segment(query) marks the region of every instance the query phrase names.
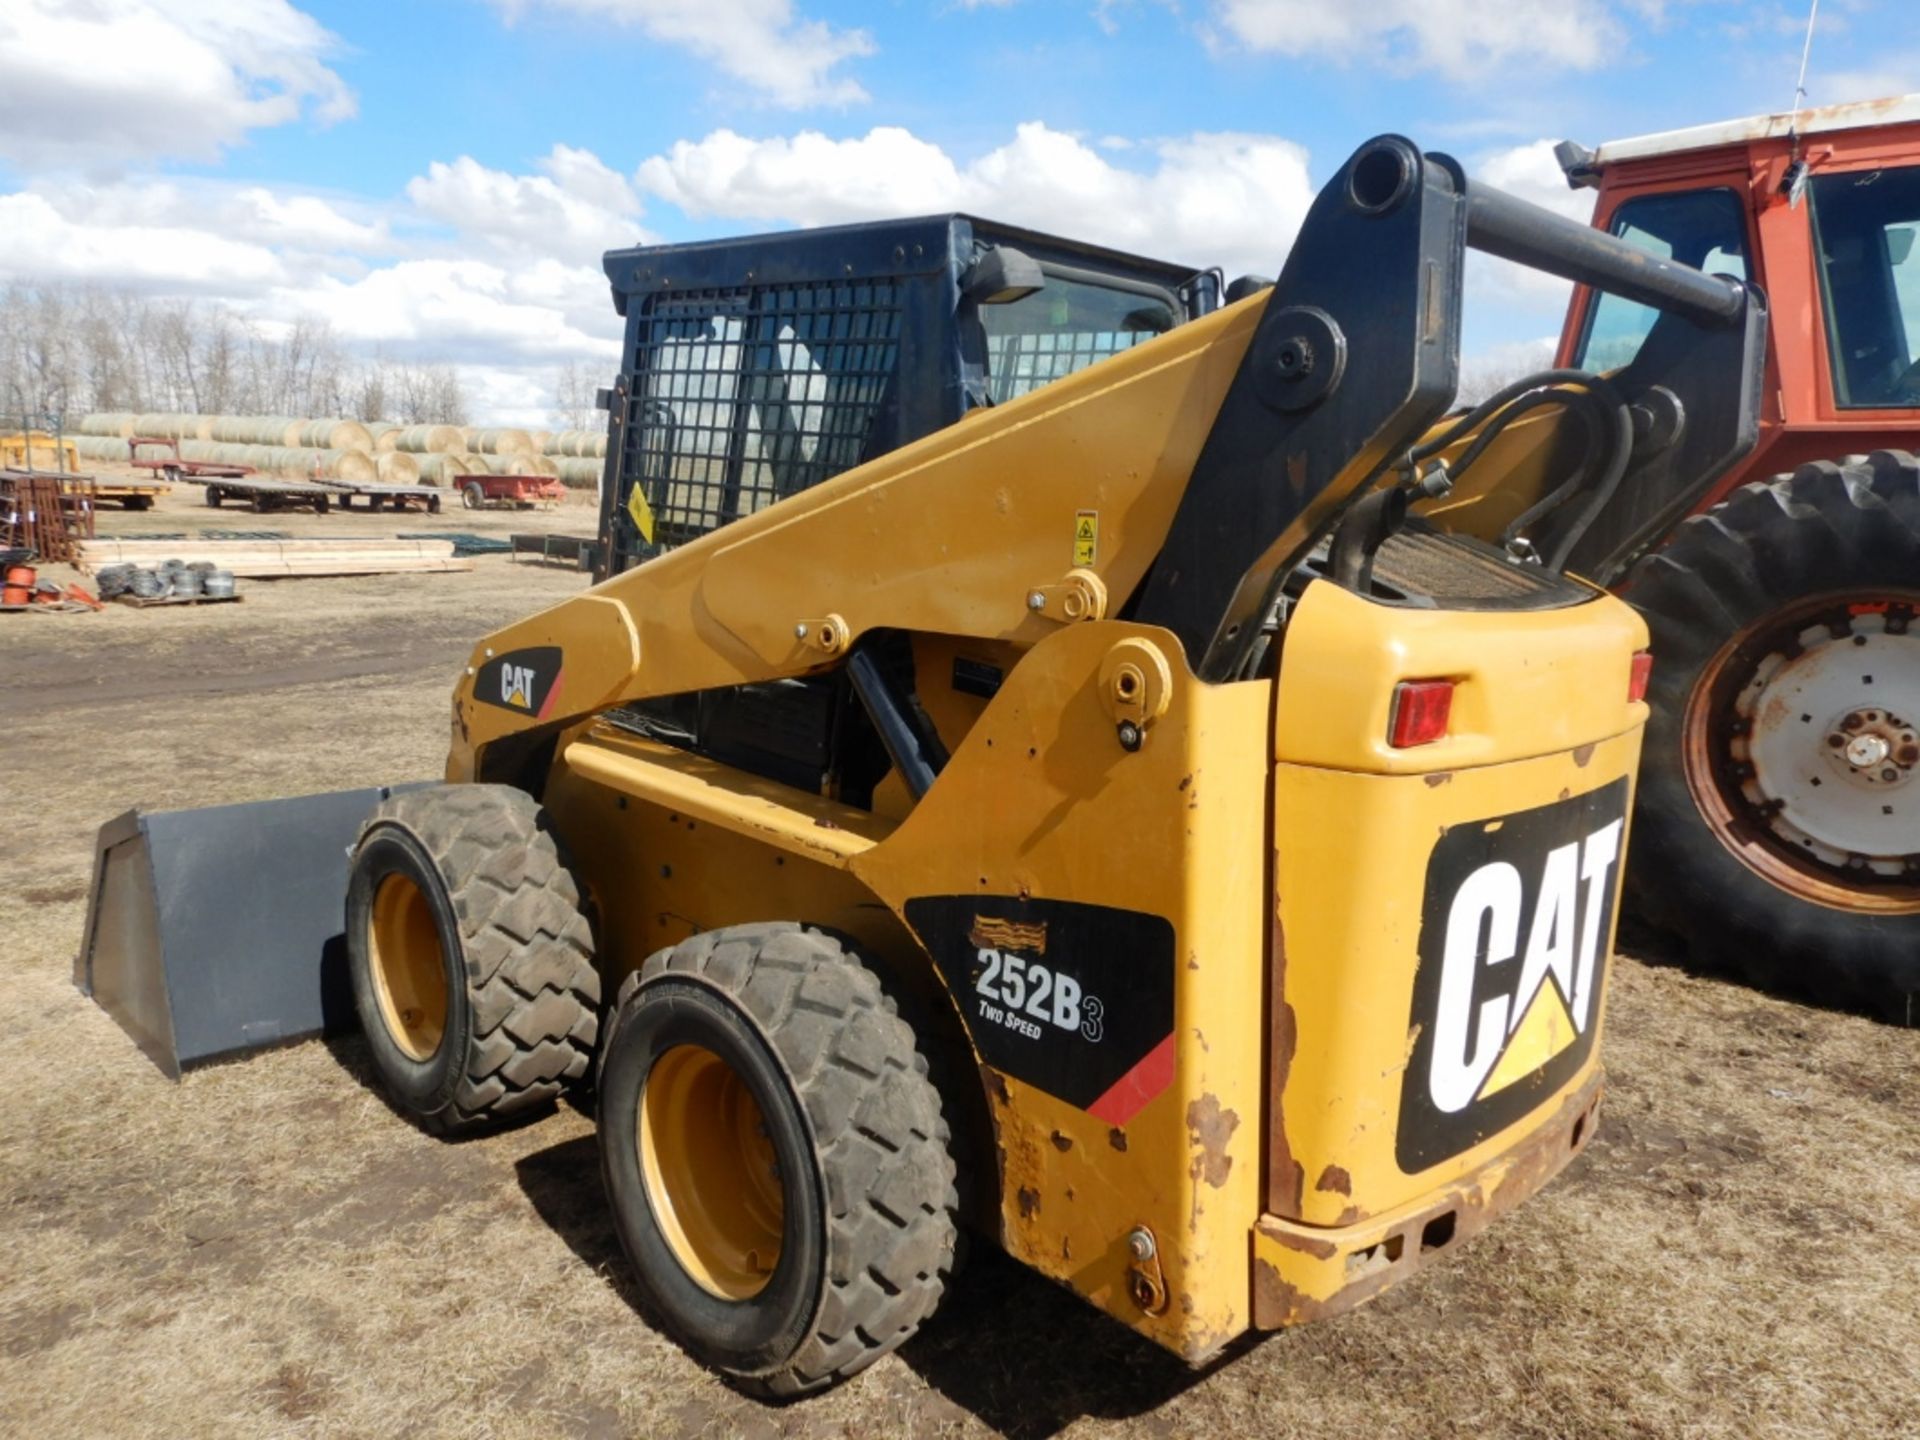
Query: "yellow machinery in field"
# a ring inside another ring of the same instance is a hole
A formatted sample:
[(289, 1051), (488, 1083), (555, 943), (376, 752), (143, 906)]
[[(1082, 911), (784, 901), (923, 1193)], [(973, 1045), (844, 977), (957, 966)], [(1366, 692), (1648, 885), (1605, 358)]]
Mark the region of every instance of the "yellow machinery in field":
[[(608, 256), (629, 328), (629, 364), (613, 398), (610, 506), (649, 526), (678, 491), (729, 486), (730, 521), (484, 640), (453, 694), (447, 784), (389, 797), (360, 834), (348, 890), (350, 971), (377, 1068), (399, 1103), (434, 1130), (455, 1131), (519, 1114), (593, 1079), (606, 1183), (620, 1237), (656, 1313), (696, 1355), (754, 1390), (792, 1395), (855, 1372), (911, 1335), (940, 1301), (963, 1224), (1190, 1362), (1243, 1335), (1342, 1311), (1453, 1248), (1556, 1174), (1593, 1134), (1614, 910), (1644, 710), (1645, 629), (1625, 604), (1526, 555), (1524, 524), (1503, 548), (1407, 518), (1448, 486), (1444, 454), (1465, 465), (1478, 412), (1435, 432), (1455, 392), (1464, 250), (1472, 243), (1664, 308), (1703, 345), (1760, 320), (1758, 298), (1469, 184), (1456, 164), (1386, 136), (1362, 147), (1320, 195), (1276, 285), (1174, 326), (1137, 319), (1171, 289), (1128, 281), (1107, 331), (1151, 330), (1055, 377), (817, 484), (777, 484), (748, 504), (755, 474), (825, 462), (847, 405), (892, 406), (874, 348), (914, 337), (868, 311), (924, 246), (858, 230), (831, 232), (833, 280), (807, 285), (743, 244), (729, 262), (798, 297), (819, 331), (720, 281), (720, 259), (653, 250)], [(1018, 328), (987, 308), (1037, 301), (1043, 322), (1098, 307), (1085, 263), (1035, 262), (1036, 238), (925, 259), (954, 312), (993, 339)], [(1680, 366), (1645, 383), (1617, 376), (1624, 425), (1653, 388), (1671, 387), (1678, 411), (1753, 416), (1740, 370)], [(1655, 483), (1694, 451), (1632, 434), (1579, 484)], [(728, 384), (685, 384), (686, 364), (722, 356)]]

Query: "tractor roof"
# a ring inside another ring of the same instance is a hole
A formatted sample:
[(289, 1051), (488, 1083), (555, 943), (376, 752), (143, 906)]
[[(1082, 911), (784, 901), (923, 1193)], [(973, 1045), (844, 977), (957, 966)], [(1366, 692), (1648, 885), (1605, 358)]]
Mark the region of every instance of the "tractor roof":
[(1791, 132), (1806, 135), (1916, 121), (1920, 121), (1920, 94), (1908, 94), (1880, 99), (1741, 118), (1612, 141), (1601, 145), (1590, 162), (1601, 166), (1624, 161), (1785, 137)]

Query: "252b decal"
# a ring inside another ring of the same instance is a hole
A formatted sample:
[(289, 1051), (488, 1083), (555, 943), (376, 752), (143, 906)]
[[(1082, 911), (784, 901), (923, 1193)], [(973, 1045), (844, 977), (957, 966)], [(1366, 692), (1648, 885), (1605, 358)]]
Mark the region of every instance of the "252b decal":
[(985, 1064), (1120, 1125), (1163, 1087), (1172, 1070), (1158, 1061), (1170, 1054), (1174, 992), (1173, 927), (1161, 916), (1075, 902), (965, 895), (925, 897), (907, 902), (907, 918), (933, 957)]
[(1528, 811), (1448, 828), (1429, 858), (1411, 1021), (1416, 1038), (1403, 1082), (1396, 1150), (1400, 1168), (1412, 1174), (1459, 1153), (1518, 1120), (1559, 1089), (1583, 1064), (1593, 1045), (1622, 857), (1627, 780)]
[(1077, 1031), (1096, 1044), (1101, 1037), (1100, 1017), (1104, 1010), (1097, 997), (1086, 996), (1078, 980), (1070, 974), (1054, 971), (1040, 961), (982, 946), (976, 955), (981, 965), (973, 987), (982, 1000), (979, 1013), (990, 1023), (1000, 1023), (1039, 1040), (1042, 1024), (1066, 1031)]

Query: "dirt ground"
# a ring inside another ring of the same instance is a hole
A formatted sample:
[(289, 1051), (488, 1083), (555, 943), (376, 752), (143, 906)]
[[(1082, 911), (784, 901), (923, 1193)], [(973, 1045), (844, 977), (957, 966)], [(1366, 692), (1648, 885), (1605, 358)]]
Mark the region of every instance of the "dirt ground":
[[(774, 1409), (740, 1396), (689, 1360), (638, 1312), (601, 1195), (590, 1120), (574, 1110), (486, 1139), (451, 1145), (420, 1134), (372, 1092), (360, 1041), (310, 1042), (168, 1082), (71, 983), (96, 826), (129, 806), (172, 808), (434, 776), (443, 758), (447, 691), (472, 639), (583, 584), (578, 574), (484, 556), (471, 574), (242, 583), (241, 605), (98, 615), (0, 615), (0, 803), (8, 861), (0, 894), (0, 981), (12, 1009), (0, 1073), (0, 1434), (26, 1436), (1145, 1436), (1888, 1437), (1920, 1434), (1920, 1033), (1798, 1006), (1631, 958), (1617, 966), (1606, 1046), (1612, 1083), (1599, 1136), (1558, 1182), (1442, 1265), (1350, 1316), (1244, 1345), (1208, 1371), (1193, 1373), (1045, 1282), (997, 1257), (976, 1257), (936, 1320), (897, 1355), (828, 1396)], [(593, 529), (586, 504), (538, 515), (220, 517), (184, 495), (147, 514), (107, 516), (107, 531), (191, 533), (203, 525), (375, 536), (430, 530)]]

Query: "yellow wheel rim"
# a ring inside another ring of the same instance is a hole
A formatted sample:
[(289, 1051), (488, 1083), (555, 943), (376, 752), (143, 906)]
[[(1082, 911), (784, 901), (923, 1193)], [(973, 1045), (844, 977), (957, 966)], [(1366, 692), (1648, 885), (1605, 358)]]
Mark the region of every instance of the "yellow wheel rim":
[(743, 1300), (760, 1293), (773, 1273), (782, 1248), (784, 1193), (776, 1156), (762, 1112), (743, 1078), (717, 1054), (697, 1045), (680, 1045), (661, 1054), (646, 1078), (637, 1124), (643, 1174), (652, 1211), (683, 1270), (705, 1290), (724, 1300)]
[(419, 886), (405, 875), (394, 873), (381, 880), (372, 905), (369, 941), (372, 977), (380, 1010), (389, 1037), (403, 1053), (418, 1063), (437, 1054), (445, 1032), (448, 1007), (446, 968), (431, 906)]

